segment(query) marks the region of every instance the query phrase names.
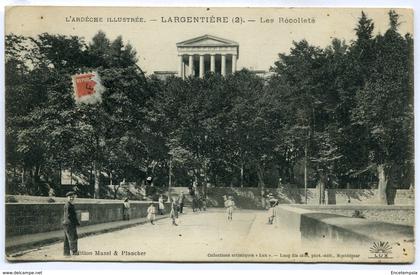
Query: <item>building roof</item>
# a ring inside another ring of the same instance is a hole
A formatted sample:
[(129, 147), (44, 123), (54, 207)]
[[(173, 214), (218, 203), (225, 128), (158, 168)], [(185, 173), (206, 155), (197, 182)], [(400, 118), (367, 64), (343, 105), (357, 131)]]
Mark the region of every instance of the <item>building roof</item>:
[(154, 71), (154, 74), (165, 75), (173, 75), (179, 73), (176, 71)]
[(220, 46), (234, 46), (239, 47), (239, 45), (237, 42), (218, 37), (211, 35), (207, 34), (202, 36), (201, 36), (187, 40), (180, 42), (176, 43), (177, 48), (178, 47), (191, 47), (198, 46), (196, 47)]

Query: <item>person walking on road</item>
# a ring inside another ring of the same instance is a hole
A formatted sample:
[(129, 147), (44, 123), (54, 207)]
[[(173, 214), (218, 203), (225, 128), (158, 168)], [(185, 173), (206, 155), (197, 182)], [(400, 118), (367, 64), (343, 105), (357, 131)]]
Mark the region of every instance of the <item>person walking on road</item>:
[(161, 194), (158, 200), (158, 209), (159, 215), (164, 215), (165, 209), (163, 194), (162, 196)]
[(195, 195), (193, 196), (192, 197), (192, 209), (194, 213), (197, 209), (198, 212), (198, 200), (196, 195)]
[(235, 207), (235, 203), (232, 196), (229, 196), (227, 200), (225, 202), (225, 206), (227, 209), (227, 219), (230, 221), (232, 221), (233, 215), (233, 211)]
[(268, 213), (268, 224), (273, 224), (275, 218), (277, 213), (276, 214), (276, 207), (278, 204), (278, 200), (270, 193), (268, 197), (269, 206)]
[(207, 196), (205, 195), (204, 194), (201, 198), (202, 207), (205, 212), (207, 209)]
[(171, 200), (171, 208), (170, 217), (172, 220), (172, 225), (178, 226), (177, 222), (176, 224), (176, 219), (178, 219), (178, 206), (176, 201), (172, 199)]
[(183, 209), (184, 205), (185, 196), (182, 190), (180, 193), (179, 199), (178, 197), (179, 211), (181, 213), (183, 213)]
[(148, 208), (147, 210), (148, 216), (147, 214), (147, 218), (152, 225), (154, 225), (155, 216), (156, 212), (156, 209), (153, 203), (151, 203)]
[(123, 206), (124, 204), (123, 209), (123, 220), (130, 220), (130, 203), (128, 198), (127, 197), (124, 201)]
[(80, 225), (79, 221), (78, 221), (75, 208), (73, 204), (75, 197), (75, 192), (70, 192), (66, 193), (67, 201), (64, 206), (63, 226), (65, 238), (64, 239), (64, 256), (77, 255), (78, 253), (78, 238), (77, 231), (76, 227)]

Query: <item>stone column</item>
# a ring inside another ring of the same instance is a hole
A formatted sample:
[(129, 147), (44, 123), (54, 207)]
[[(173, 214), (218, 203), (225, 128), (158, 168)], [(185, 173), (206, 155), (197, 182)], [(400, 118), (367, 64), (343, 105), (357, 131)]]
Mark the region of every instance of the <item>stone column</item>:
[(232, 55), (232, 74), (236, 72), (237, 64), (236, 65), (237, 61), (237, 55), (235, 54), (236, 55)]
[(222, 54), (221, 59), (221, 73), (224, 77), (226, 74), (226, 55), (224, 54)]
[(214, 73), (215, 71), (215, 54), (211, 54), (210, 59), (211, 63), (210, 61), (210, 71)]
[(199, 58), (199, 77), (202, 78), (204, 77), (204, 68), (205, 70), (204, 66), (205, 68), (204, 64), (205, 66), (204, 61), (204, 55), (200, 55)]
[(179, 74), (179, 78), (180, 76), (183, 80), (184, 78), (184, 66), (183, 57), (184, 56), (180, 55), (180, 61)]
[(193, 65), (194, 67), (193, 57), (194, 57), (193, 55), (189, 55), (189, 75), (192, 76), (194, 75), (194, 69)]

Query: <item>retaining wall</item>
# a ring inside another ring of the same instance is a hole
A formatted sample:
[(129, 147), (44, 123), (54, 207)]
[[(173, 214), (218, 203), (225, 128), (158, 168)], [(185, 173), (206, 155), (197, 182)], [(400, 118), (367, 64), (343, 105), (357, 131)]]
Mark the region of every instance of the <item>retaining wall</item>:
[[(266, 201), (262, 199), (261, 192), (259, 188), (242, 188), (236, 187), (232, 188), (216, 187), (211, 187), (207, 189), (208, 201), (208, 205), (214, 207), (223, 207), (223, 195), (232, 195), (238, 207), (246, 209), (261, 209), (265, 208)], [(327, 205), (370, 205), (379, 204), (377, 190), (365, 189), (327, 189), (325, 196)], [(305, 204), (305, 190), (302, 188), (297, 188), (291, 185), (286, 185), (281, 188), (272, 189), (268, 188), (265, 189), (265, 194), (271, 193), (279, 199), (280, 204)], [(391, 195), (395, 205), (414, 205), (414, 190), (394, 190)], [(315, 188), (307, 188), (307, 204), (312, 205), (319, 205), (319, 189)], [(175, 196), (182, 191), (187, 195), (185, 199), (189, 200), (188, 192), (188, 188), (182, 187), (174, 187), (171, 191)]]
[(335, 214), (319, 212), (296, 207), (282, 205), (277, 207), (277, 217), (280, 221), (287, 221), (287, 223), (281, 222), (279, 223), (286, 225), (289, 230), (296, 230), (300, 232), (301, 240), (305, 242), (313, 242), (320, 246), (324, 242), (355, 244), (362, 244), (371, 243), (377, 241), (393, 241), (414, 242), (414, 230), (413, 226), (393, 224), (384, 222), (372, 221), (364, 219), (347, 217)]
[(414, 206), (400, 205), (362, 205), (357, 205), (295, 205), (296, 207), (325, 213), (334, 214), (340, 215), (348, 217), (352, 217), (356, 211), (359, 211), (360, 215), (366, 219), (366, 220), (399, 224), (414, 226), (415, 218), (415, 213)]
[[(6, 203), (6, 237), (52, 231), (62, 229), (63, 213), (64, 203)], [(123, 219), (123, 204), (120, 200), (119, 202), (89, 203), (74, 203), (81, 226), (117, 221)], [(147, 209), (151, 202), (130, 202), (131, 214), (131, 219), (139, 218), (147, 216)]]

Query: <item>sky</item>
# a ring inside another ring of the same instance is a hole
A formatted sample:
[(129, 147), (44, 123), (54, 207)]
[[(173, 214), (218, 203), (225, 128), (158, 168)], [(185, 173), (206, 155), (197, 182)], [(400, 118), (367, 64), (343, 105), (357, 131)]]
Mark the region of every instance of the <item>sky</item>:
[[(141, 8), (125, 7), (121, 8), (109, 7), (100, 8), (96, 7), (14, 7), (6, 10), (5, 21), (5, 33), (13, 33), (28, 36), (35, 36), (44, 32), (55, 34), (75, 35), (84, 37), (87, 42), (100, 30), (104, 31), (110, 39), (115, 39), (119, 34), (137, 50), (139, 61), (139, 65), (147, 74), (156, 71), (178, 71), (178, 61), (176, 43), (206, 34), (232, 40), (239, 44), (239, 50), (238, 69), (245, 68), (259, 70), (268, 70), (278, 58), (278, 53), (289, 53), (293, 41), (305, 39), (312, 45), (324, 47), (330, 44), (332, 38), (344, 39), (349, 44), (355, 37), (354, 29), (361, 14), (361, 9), (336, 9), (314, 8), (310, 9), (290, 8)], [(375, 26), (374, 33), (384, 33), (388, 27), (388, 9), (363, 9), (369, 18), (373, 19)], [(227, 18), (228, 23), (164, 23), (176, 17), (187, 17), (189, 16), (205, 17), (207, 21), (213, 16)], [(413, 32), (412, 11), (408, 9), (396, 9), (401, 16), (400, 33)], [(113, 19), (118, 17), (142, 18), (142, 22), (123, 23), (113, 22), (107, 22), (107, 18)], [(102, 18), (103, 22), (72, 22), (73, 18), (81, 18), (86, 16)], [(305, 18), (312, 23), (285, 23), (291, 19), (302, 22)], [(242, 18), (243, 24), (234, 23), (237, 17)], [(272, 23), (262, 23), (268, 21)]]

